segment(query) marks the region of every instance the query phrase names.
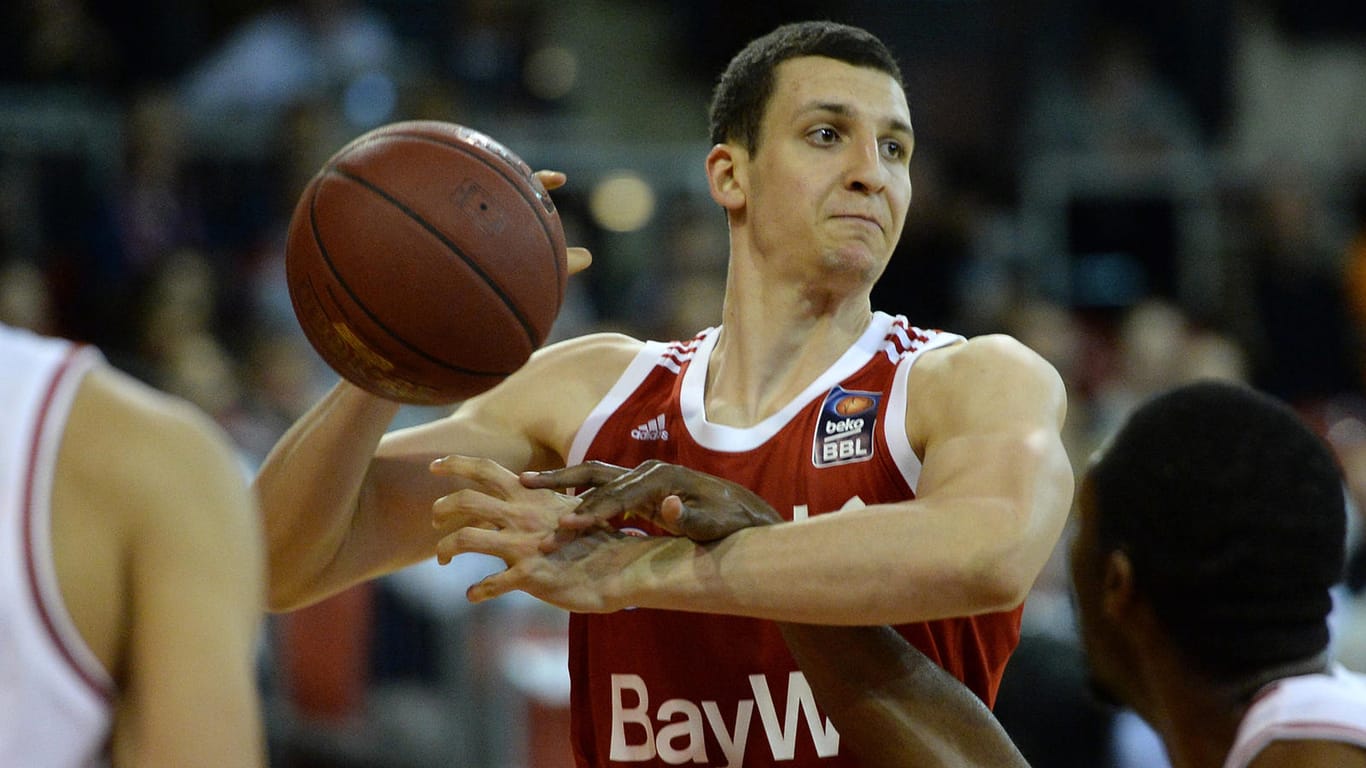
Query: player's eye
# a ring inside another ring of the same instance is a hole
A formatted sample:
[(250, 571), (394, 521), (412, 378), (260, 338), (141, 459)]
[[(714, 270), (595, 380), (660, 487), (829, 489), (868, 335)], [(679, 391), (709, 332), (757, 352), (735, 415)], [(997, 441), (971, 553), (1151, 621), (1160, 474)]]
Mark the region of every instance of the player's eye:
[(887, 139), (882, 142), (882, 151), (885, 157), (894, 160), (904, 160), (908, 154), (905, 144), (898, 140), (892, 139)]
[(811, 130), (808, 134), (808, 138), (814, 143), (821, 145), (830, 145), (836, 143), (839, 138), (839, 133), (834, 128), (827, 126), (822, 126)]

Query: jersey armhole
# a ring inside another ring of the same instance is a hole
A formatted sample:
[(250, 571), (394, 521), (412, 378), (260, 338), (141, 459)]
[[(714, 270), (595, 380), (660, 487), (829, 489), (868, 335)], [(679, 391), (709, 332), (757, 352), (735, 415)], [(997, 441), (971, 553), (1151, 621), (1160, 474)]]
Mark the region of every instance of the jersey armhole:
[(965, 341), (961, 335), (947, 333), (936, 333), (925, 344), (907, 351), (898, 362), (894, 371), (883, 427), (884, 438), (893, 461), (913, 493), (918, 493), (918, 482), (922, 468), (921, 460), (912, 447), (906, 428), (906, 416), (908, 404), (908, 378), (911, 367), (925, 352)]
[(72, 405), (88, 373), (105, 359), (94, 347), (79, 345), (72, 348), (67, 358), (55, 373), (45, 397), (34, 433), (25, 492), (24, 528), (25, 566), (32, 597), (50, 642), (71, 670), (93, 694), (106, 701), (112, 701), (114, 694), (113, 678), (81, 635), (62, 595), (53, 555), (51, 535), (51, 497), (59, 451)]
[(670, 346), (666, 343), (655, 341), (646, 341), (619, 378), (592, 410), (576, 432), (566, 459), (566, 466), (572, 466), (583, 462), (588, 450), (604, 423), (629, 397), (643, 382)]

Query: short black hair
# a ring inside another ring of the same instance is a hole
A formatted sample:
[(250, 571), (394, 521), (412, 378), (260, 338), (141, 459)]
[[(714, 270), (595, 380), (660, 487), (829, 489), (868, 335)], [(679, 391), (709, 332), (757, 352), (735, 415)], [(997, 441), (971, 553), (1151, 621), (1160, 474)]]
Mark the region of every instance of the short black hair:
[(1190, 663), (1217, 682), (1235, 682), (1281, 665), (1311, 658), (1328, 648), (1329, 589), (1342, 575), (1345, 543), (1346, 509), (1341, 469), (1327, 445), (1285, 403), (1243, 385), (1225, 382), (1200, 382), (1179, 387), (1146, 403), (1130, 417), (1090, 472), (1100, 551), (1124, 550), (1132, 563), (1136, 588), (1149, 599), (1157, 616)]
[(880, 39), (863, 29), (830, 21), (809, 21), (786, 24), (752, 41), (732, 59), (715, 87), (710, 108), (710, 138), (712, 145), (737, 140), (751, 153), (757, 149), (761, 122), (774, 87), (774, 71), (778, 65), (790, 59), (808, 56), (826, 57), (856, 66), (870, 68), (887, 73), (904, 89), (904, 82), (895, 57)]

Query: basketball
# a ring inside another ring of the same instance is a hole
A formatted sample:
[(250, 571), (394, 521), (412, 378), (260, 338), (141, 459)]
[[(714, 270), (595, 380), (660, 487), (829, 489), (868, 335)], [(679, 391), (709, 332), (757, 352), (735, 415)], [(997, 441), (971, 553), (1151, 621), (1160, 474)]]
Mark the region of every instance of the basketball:
[(313, 348), (341, 377), (374, 394), (407, 404), (445, 404), (465, 399), (491, 388), (520, 367), (545, 340), (561, 307), (567, 279), (566, 245), (559, 216), (546, 190), (524, 161), (490, 136), (457, 124), (434, 121), (392, 123), (361, 135), (334, 154), (307, 184), (292, 213), (285, 253), (287, 285), (296, 317)]

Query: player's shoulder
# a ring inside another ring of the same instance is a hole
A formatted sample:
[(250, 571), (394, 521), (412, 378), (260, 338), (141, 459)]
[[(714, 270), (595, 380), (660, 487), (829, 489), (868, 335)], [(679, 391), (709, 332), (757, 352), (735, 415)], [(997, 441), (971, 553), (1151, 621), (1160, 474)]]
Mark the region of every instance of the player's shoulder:
[(467, 402), (464, 412), (496, 410), (506, 416), (509, 411), (538, 413), (544, 407), (559, 412), (591, 407), (618, 379), (644, 347), (646, 343), (620, 333), (594, 333), (559, 341), (537, 350), (518, 371), (487, 393)]
[(620, 332), (597, 332), (574, 337), (549, 345), (536, 353), (533, 357), (549, 357), (554, 359), (608, 356), (606, 357), (628, 361), (647, 345), (644, 341)]
[(950, 378), (961, 376), (979, 376), (986, 373), (1040, 377), (1058, 380), (1058, 374), (1052, 365), (1038, 353), (1014, 337), (1004, 334), (986, 334), (968, 338), (958, 343), (950, 344), (927, 352), (921, 365), (917, 366), (923, 373)]
[(917, 402), (924, 404), (934, 403), (934, 409), (942, 414), (956, 412), (997, 412), (1004, 408), (1022, 408), (1028, 412), (1060, 417), (1066, 411), (1067, 395), (1064, 381), (1052, 364), (1018, 339), (1005, 334), (989, 334), (969, 338), (961, 342), (927, 352), (912, 370), (908, 384)]
[(108, 425), (119, 425), (127, 430), (105, 430), (108, 437), (126, 445), (162, 446), (167, 449), (197, 445), (226, 454), (230, 453), (229, 442), (225, 433), (207, 414), (184, 399), (159, 390), (140, 380), (109, 365), (94, 366), (82, 383), (77, 403)]
[(245, 474), (225, 431), (204, 412), (183, 399), (161, 391), (105, 363), (92, 369), (83, 379), (69, 417), (63, 454), (76, 469), (104, 479), (111, 496), (148, 509), (165, 505), (154, 501), (169, 496), (228, 494), (235, 496), (246, 487)]
[(521, 434), (564, 455), (573, 436), (594, 408), (620, 379), (645, 346), (644, 342), (620, 333), (593, 333), (556, 342), (535, 352), (525, 365), (494, 388), (462, 404), (438, 429), (464, 430), (474, 425), (476, 429), (503, 435)]
[(538, 350), (519, 373), (524, 379), (529, 378), (539, 385), (557, 380), (563, 381), (565, 377), (578, 381), (614, 381), (646, 346), (645, 342), (622, 333), (602, 332), (583, 335), (557, 342)]

